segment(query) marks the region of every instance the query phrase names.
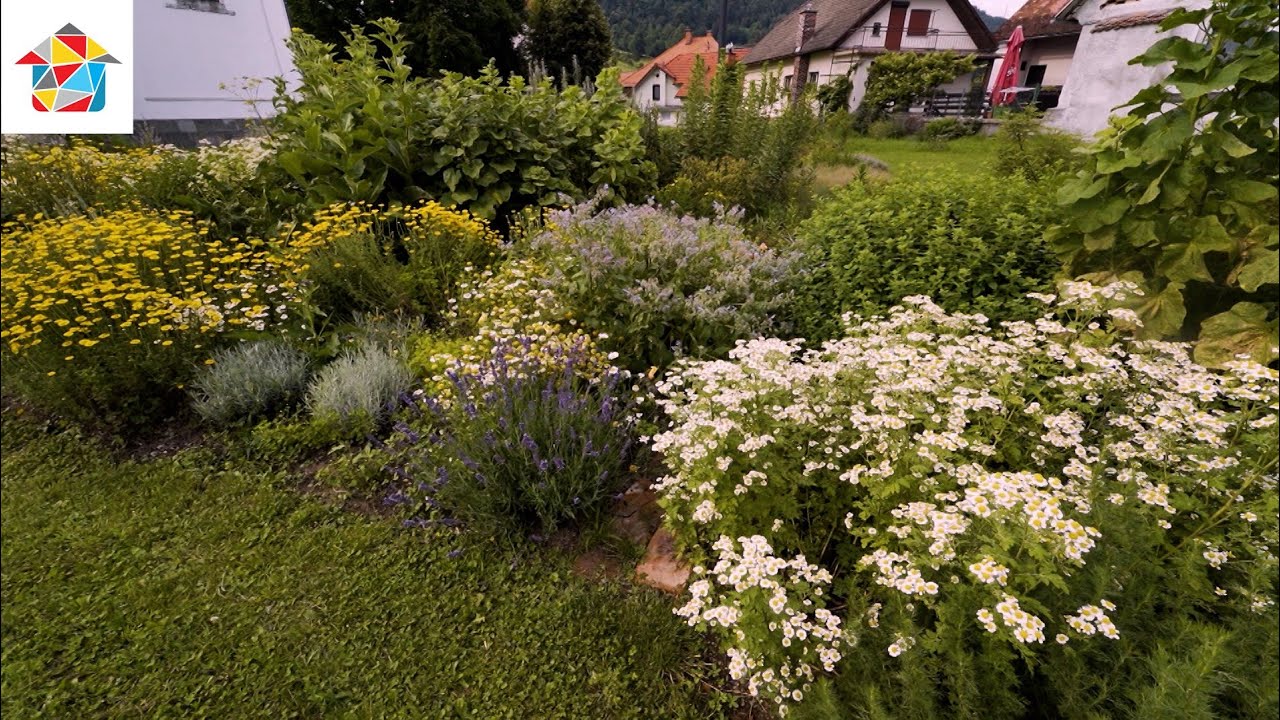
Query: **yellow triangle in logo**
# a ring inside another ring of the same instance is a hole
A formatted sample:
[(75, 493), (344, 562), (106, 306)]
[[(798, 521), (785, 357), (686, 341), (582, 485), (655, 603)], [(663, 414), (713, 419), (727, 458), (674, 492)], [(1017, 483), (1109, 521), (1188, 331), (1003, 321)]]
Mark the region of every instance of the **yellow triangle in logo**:
[(107, 54), (107, 50), (97, 43), (91, 38), (86, 38), (87, 42), (86, 58), (91, 60), (101, 55)]
[(57, 91), (56, 89), (48, 89), (46, 90), (36, 90), (32, 92), (37, 98), (47, 109), (51, 110), (53, 109)]
[(52, 41), (52, 64), (78, 63), (83, 61), (84, 59), (55, 37)]

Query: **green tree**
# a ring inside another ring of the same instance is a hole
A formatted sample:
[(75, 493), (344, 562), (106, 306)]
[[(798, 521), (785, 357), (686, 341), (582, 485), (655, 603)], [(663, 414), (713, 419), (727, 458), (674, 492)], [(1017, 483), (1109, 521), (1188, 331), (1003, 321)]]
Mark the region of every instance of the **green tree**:
[(552, 78), (577, 84), (588, 79), (593, 80), (609, 61), (613, 50), (609, 25), (597, 0), (534, 0), (530, 3), (526, 38), (528, 53), (532, 62), (541, 64)]
[(520, 32), (524, 19), (524, 0), (285, 0), (289, 16), (294, 26), (325, 42), (340, 47), (345, 46), (344, 35), (379, 18), (391, 18), (400, 22), (405, 36), (413, 39), (412, 45), (407, 48), (405, 58), (415, 74), (425, 76), (444, 70), (470, 74), (478, 71), (492, 60), (503, 75), (522, 71), (522, 64), (512, 40)]
[(1064, 224), (1051, 231), (1051, 241), (1066, 263), (1067, 275), (1101, 284), (1116, 279), (1135, 281), (1144, 293), (1133, 305), (1143, 324), (1143, 337), (1197, 339), (1196, 360), (1216, 365), (1245, 353), (1264, 364), (1276, 358), (1278, 247), (1280, 240), (1278, 105), (1277, 0), (1216, 0), (1209, 9), (1175, 11), (1160, 26), (1165, 31), (1188, 25), (1196, 26), (1204, 42), (1173, 36), (1161, 40), (1131, 63), (1152, 66), (1173, 63), (1169, 76), (1138, 93), (1128, 104), (1133, 108), (1104, 132), (1080, 175), (1062, 188), (1058, 199), (1068, 208)]
[(974, 60), (972, 56), (948, 52), (926, 53), (904, 52), (891, 52), (878, 57), (870, 66), (866, 83), (866, 91), (858, 108), (858, 116), (865, 125), (883, 115), (890, 106), (898, 110), (904, 110), (918, 98), (974, 68)]

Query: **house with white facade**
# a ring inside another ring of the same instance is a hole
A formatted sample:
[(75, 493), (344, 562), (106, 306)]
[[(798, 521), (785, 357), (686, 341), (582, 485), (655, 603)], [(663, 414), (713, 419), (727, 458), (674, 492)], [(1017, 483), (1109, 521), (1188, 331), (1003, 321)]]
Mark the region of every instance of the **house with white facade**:
[(1057, 20), (1077, 22), (1081, 28), (1079, 38), (1057, 106), (1046, 114), (1047, 124), (1084, 136), (1089, 136), (1108, 126), (1108, 119), (1118, 107), (1126, 103), (1140, 90), (1159, 81), (1170, 73), (1169, 65), (1149, 67), (1128, 64), (1131, 59), (1142, 54), (1157, 41), (1165, 37), (1176, 35), (1199, 41), (1199, 30), (1192, 24), (1163, 33), (1158, 25), (1177, 8), (1205, 8), (1209, 0), (1070, 0), (1056, 15)]
[[(709, 82), (716, 72), (721, 54), (719, 44), (710, 32), (700, 36), (695, 36), (686, 29), (683, 38), (637, 70), (624, 74), (620, 79), (623, 88), (635, 107), (642, 112), (655, 112), (660, 125), (669, 126), (677, 124), (696, 64), (700, 61), (705, 69), (704, 80)], [(726, 48), (726, 54), (732, 63), (747, 53), (747, 48)]]
[(825, 85), (840, 77), (849, 76), (852, 85), (850, 108), (856, 108), (865, 93), (867, 73), (877, 57), (889, 52), (952, 52), (978, 57), (978, 68), (937, 89), (941, 92), (960, 93), (985, 90), (995, 56), (996, 42), (968, 0), (810, 0), (779, 21), (744, 57), (746, 83), (763, 81), (768, 73), (779, 74), (786, 89), (797, 99), (807, 85)]
[[(293, 60), (285, 44), (291, 31), (283, 0), (137, 0), (134, 4), (135, 134), (156, 136), (168, 142), (193, 142), (200, 138), (219, 139), (239, 134), (248, 122), (273, 114), (271, 77), (289, 77), (293, 72)], [(257, 87), (252, 87), (253, 80), (263, 80)]]
[(1072, 0), (1029, 0), (993, 33), (1000, 45), (998, 55), (1006, 55), (1009, 38), (1016, 28), (1022, 27), (1024, 37), (1015, 87), (1035, 88), (1038, 108), (1048, 109), (1056, 106), (1066, 82), (1082, 27), (1072, 18), (1059, 19), (1058, 15)]

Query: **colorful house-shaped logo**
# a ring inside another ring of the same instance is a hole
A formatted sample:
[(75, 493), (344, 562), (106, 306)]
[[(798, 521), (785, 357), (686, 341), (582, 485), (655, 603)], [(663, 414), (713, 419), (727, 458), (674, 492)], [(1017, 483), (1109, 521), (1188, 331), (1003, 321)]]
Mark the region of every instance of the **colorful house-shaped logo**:
[(67, 24), (54, 35), (46, 39), (20, 59), (16, 64), (32, 66), (32, 104), (38, 112), (96, 112), (103, 109), (106, 101), (105, 88), (105, 64), (120, 64), (104, 48), (73, 25)]

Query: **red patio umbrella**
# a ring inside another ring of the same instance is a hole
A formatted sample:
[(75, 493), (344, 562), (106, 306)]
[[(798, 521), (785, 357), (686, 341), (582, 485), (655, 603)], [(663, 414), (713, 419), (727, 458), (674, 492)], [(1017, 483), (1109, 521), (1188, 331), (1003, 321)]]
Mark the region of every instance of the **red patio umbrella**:
[(1022, 26), (1017, 26), (1008, 39), (1006, 52), (1000, 67), (992, 93), (992, 98), (991, 102), (993, 107), (1011, 103), (1015, 97), (1015, 93), (1004, 93), (1003, 90), (1017, 86), (1022, 47), (1024, 43), (1024, 35)]

